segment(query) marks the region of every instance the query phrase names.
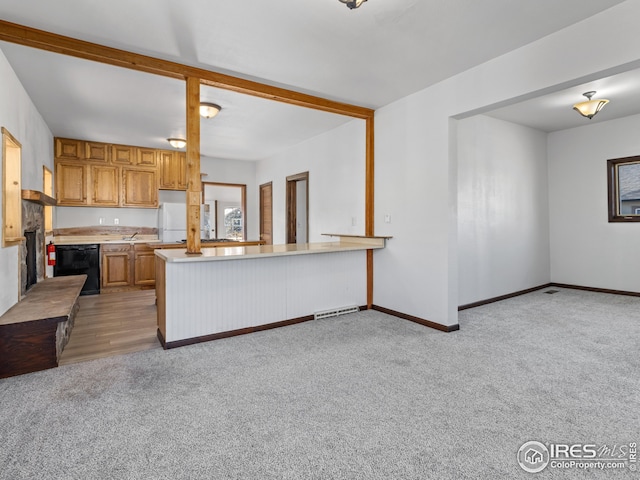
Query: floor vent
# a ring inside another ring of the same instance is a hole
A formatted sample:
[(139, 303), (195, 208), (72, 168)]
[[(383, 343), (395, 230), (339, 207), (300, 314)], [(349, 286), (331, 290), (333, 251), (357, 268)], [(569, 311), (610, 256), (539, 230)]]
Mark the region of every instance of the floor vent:
[(550, 294), (554, 294), (560, 292), (557, 290), (548, 290), (543, 293)]
[(345, 306), (347, 307), (342, 307), (323, 311), (315, 312), (314, 317), (315, 320), (332, 317), (353, 313), (358, 312), (360, 307), (354, 306)]

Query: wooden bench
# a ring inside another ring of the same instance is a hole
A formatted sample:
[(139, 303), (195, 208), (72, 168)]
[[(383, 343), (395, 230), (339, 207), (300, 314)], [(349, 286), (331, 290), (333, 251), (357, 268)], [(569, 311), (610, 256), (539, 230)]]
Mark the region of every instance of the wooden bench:
[(47, 278), (33, 286), (23, 299), (0, 317), (0, 379), (16, 375), (57, 367), (60, 356), (69, 338), (78, 308), (78, 298), (87, 276), (82, 275)]

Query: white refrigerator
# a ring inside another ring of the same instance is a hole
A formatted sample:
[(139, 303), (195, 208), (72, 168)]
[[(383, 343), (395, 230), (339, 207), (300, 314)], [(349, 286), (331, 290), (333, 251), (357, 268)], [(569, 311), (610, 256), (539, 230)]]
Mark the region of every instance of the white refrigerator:
[[(162, 203), (158, 209), (158, 233), (160, 241), (165, 243), (178, 242), (187, 239), (187, 218), (186, 205), (183, 203)], [(210, 234), (210, 223), (209, 204), (201, 205), (200, 219), (201, 239), (208, 239)]]

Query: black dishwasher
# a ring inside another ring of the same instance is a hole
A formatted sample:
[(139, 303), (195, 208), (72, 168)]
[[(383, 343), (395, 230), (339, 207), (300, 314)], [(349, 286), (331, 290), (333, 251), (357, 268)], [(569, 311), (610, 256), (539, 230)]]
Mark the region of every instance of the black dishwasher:
[(86, 274), (87, 278), (80, 295), (100, 294), (100, 269), (99, 244), (88, 244), (86, 245), (56, 245), (56, 263), (54, 267), (54, 276), (64, 276)]

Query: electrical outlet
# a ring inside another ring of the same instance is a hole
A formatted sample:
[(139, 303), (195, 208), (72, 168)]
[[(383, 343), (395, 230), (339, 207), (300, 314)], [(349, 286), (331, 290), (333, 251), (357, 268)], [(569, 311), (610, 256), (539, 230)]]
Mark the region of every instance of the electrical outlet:
[(384, 218), (384, 222), (387, 223), (391, 223), (391, 215), (389, 214), (385, 214)]
[(119, 218), (114, 218), (114, 225), (119, 225)]
[(356, 217), (352, 217), (351, 222), (352, 226), (356, 226), (357, 225), (357, 221)]

